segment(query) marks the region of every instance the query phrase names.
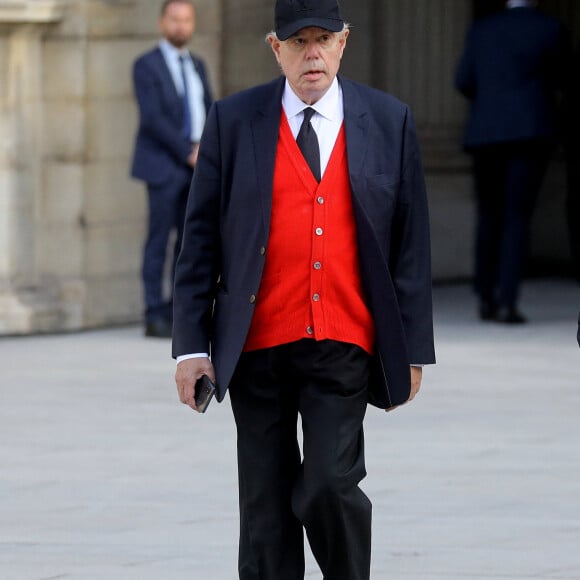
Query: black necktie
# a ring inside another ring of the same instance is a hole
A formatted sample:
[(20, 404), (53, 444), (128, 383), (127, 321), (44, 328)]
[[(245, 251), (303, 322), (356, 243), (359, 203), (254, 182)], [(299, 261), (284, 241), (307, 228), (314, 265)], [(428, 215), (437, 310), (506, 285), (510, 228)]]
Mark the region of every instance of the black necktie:
[(309, 107), (304, 110), (304, 118), (296, 139), (296, 141), (315, 178), (319, 183), (321, 178), (320, 171), (320, 154), (318, 140), (315, 132), (310, 122), (315, 110)]
[(179, 57), (181, 72), (183, 83), (182, 106), (183, 104), (184, 120), (183, 131), (184, 135), (188, 140), (191, 139), (192, 122), (189, 101), (189, 94), (186, 71), (185, 68), (185, 56), (181, 55)]

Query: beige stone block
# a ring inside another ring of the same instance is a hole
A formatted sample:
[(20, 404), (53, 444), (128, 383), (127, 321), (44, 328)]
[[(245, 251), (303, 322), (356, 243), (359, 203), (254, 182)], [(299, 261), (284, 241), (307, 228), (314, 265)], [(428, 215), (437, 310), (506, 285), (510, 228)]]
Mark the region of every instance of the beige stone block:
[(91, 164), (85, 167), (85, 203), (84, 216), (89, 225), (102, 224), (121, 221), (141, 225), (145, 223), (146, 217), (146, 199), (145, 186), (141, 182), (131, 179), (129, 175), (130, 169), (128, 160), (110, 160)]
[(29, 334), (43, 332), (52, 332), (62, 330), (62, 313), (50, 295), (45, 294), (42, 288), (37, 288), (26, 291), (20, 292), (9, 292), (0, 294), (0, 335), (9, 334)]
[(12, 169), (8, 167), (3, 167), (0, 163), (0, 217), (6, 216), (8, 211), (11, 209), (12, 205), (13, 192), (15, 192), (14, 173)]
[(134, 33), (140, 36), (148, 36), (152, 39), (157, 37), (159, 34), (158, 24), (162, 2), (159, 0), (135, 0), (131, 17), (132, 23), (132, 29)]
[(86, 234), (86, 256), (85, 263), (87, 276), (101, 276), (117, 274), (123, 274), (137, 272), (140, 266), (143, 241), (143, 228), (136, 224), (128, 224), (121, 222), (87, 228)]
[(85, 110), (82, 101), (50, 101), (45, 103), (43, 140), (45, 156), (49, 158), (65, 161), (82, 161), (85, 157)]
[(265, 34), (274, 28), (274, 2), (264, 2), (264, 0), (245, 0), (242, 2), (235, 0), (228, 0), (224, 3), (223, 16), (223, 24), (224, 30), (229, 30), (231, 34), (234, 30), (236, 38), (238, 37), (237, 31), (253, 32), (257, 37), (264, 38)]
[(38, 231), (37, 252), (38, 269), (42, 273), (57, 277), (79, 276), (84, 272), (83, 245), (83, 233), (78, 223), (67, 226), (60, 224), (46, 224)]
[(15, 199), (9, 214), (8, 233), (8, 244), (7, 249), (9, 256), (9, 275), (17, 288), (36, 284), (36, 271), (35, 250), (37, 237), (36, 224), (34, 218), (34, 206), (25, 204), (18, 204)]
[(11, 204), (11, 196), (9, 188), (11, 185), (11, 177), (9, 173), (0, 169), (0, 280), (8, 276), (10, 269), (10, 229), (12, 205)]
[(100, 326), (138, 321), (142, 319), (143, 305), (141, 283), (137, 272), (129, 274), (92, 276), (87, 279), (85, 325), (90, 326)]
[[(101, 7), (98, 11), (98, 15), (90, 32), (97, 35), (107, 21), (114, 27), (109, 29), (119, 33), (129, 29), (132, 34), (144, 35), (152, 37), (158, 37), (158, 22), (161, 8), (162, 0), (136, 0), (132, 3), (131, 10), (127, 11), (119, 10), (115, 13), (111, 11), (106, 16)], [(219, 33), (221, 29), (221, 2), (217, 0), (195, 0), (196, 12), (196, 31), (201, 32), (208, 32)], [(126, 22), (119, 22), (122, 18), (126, 18)]]
[[(7, 79), (8, 77), (10, 45), (9, 38), (0, 32), (0, 79)], [(6, 83), (0, 83), (0, 105), (4, 105), (7, 94), (7, 88)]]
[(132, 66), (135, 59), (143, 50), (142, 44), (129, 39), (110, 39), (110, 40), (90, 41), (87, 51), (87, 91), (91, 98), (125, 97), (133, 98), (132, 75)]
[(226, 52), (224, 56), (224, 79), (223, 94), (227, 95), (260, 83), (266, 82), (281, 74), (271, 49), (264, 43), (264, 36), (248, 34), (237, 34), (234, 42), (226, 44)]
[(94, 100), (89, 103), (87, 110), (87, 152), (91, 161), (96, 161), (116, 159), (128, 159), (132, 153), (134, 137), (137, 124), (137, 110), (135, 102), (131, 99), (108, 99)]
[(89, 0), (87, 3), (87, 33), (89, 37), (112, 37), (126, 34), (130, 32), (133, 23), (132, 18), (134, 11), (133, 6), (127, 3), (110, 4), (97, 0)]
[(62, 330), (77, 330), (85, 327), (86, 293), (86, 282), (81, 278), (69, 278), (59, 280), (60, 286), (60, 291), (59, 296), (62, 315)]
[(160, 3), (154, 0), (136, 0), (129, 2), (106, 3), (101, 0), (88, 0), (86, 4), (87, 18), (87, 33), (89, 37), (111, 37), (137, 34), (156, 34), (157, 26)]
[(207, 0), (203, 1), (199, 0), (195, 0), (196, 10), (196, 33), (211, 33), (215, 35), (221, 34), (223, 29), (222, 24), (222, 3), (215, 0)]
[(440, 280), (464, 279), (471, 276), (472, 270), (475, 215), (475, 206), (471, 190), (471, 179), (469, 173), (440, 175), (428, 174), (426, 178), (430, 204), (432, 257), (433, 267), (433, 279)]
[(83, 211), (83, 199), (84, 171), (82, 165), (73, 163), (46, 162), (44, 169), (44, 185), (41, 198), (41, 218), (44, 223), (51, 225), (61, 224), (66, 225), (74, 224), (78, 225)]
[(204, 32), (195, 35), (190, 46), (191, 50), (197, 55), (204, 60), (208, 70), (209, 80), (215, 97), (219, 97), (222, 93), (221, 80), (219, 72), (221, 65), (221, 35), (209, 32)]
[(43, 43), (43, 70), (44, 96), (49, 99), (78, 99), (83, 98), (85, 91), (85, 59), (84, 42), (79, 39), (49, 39)]
[(86, 13), (85, 0), (67, 0), (64, 12), (64, 19), (60, 22), (46, 28), (46, 34), (47, 38), (81, 38), (85, 36), (87, 27), (87, 17)]

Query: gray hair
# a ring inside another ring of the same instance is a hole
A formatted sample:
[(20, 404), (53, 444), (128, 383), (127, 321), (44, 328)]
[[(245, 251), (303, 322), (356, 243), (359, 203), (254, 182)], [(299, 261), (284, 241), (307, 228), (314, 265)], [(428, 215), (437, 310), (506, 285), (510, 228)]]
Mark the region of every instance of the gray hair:
[[(265, 37), (265, 41), (268, 42), (270, 38), (277, 40), (278, 40), (277, 34), (276, 34), (275, 30), (272, 30), (266, 34)], [(347, 30), (351, 30), (351, 24), (346, 22), (343, 25), (343, 30), (336, 34), (340, 34), (343, 33)]]

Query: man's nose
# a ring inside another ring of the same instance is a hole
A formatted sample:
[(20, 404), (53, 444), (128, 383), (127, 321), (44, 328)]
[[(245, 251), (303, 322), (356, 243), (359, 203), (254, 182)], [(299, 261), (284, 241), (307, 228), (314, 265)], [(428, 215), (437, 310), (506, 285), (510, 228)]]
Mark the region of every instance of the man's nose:
[(320, 54), (320, 48), (317, 42), (313, 41), (314, 42), (308, 42), (306, 46), (306, 56), (311, 59), (313, 58), (317, 58)]

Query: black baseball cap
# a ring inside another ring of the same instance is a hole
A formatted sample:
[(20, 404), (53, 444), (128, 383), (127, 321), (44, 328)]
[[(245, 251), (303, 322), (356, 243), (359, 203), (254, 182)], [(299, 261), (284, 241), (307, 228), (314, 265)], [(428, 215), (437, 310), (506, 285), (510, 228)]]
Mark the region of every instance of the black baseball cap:
[(276, 34), (279, 40), (285, 40), (303, 28), (308, 27), (319, 27), (334, 32), (340, 32), (344, 26), (344, 22), (340, 14), (340, 9), (337, 0), (276, 0), (275, 17)]

